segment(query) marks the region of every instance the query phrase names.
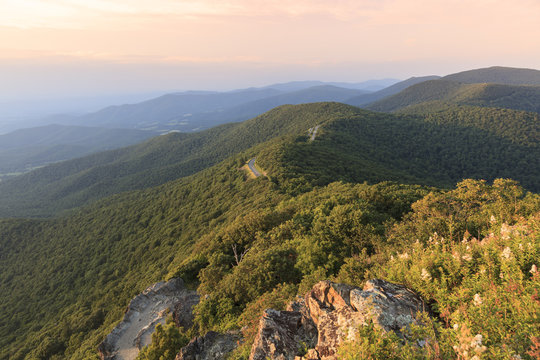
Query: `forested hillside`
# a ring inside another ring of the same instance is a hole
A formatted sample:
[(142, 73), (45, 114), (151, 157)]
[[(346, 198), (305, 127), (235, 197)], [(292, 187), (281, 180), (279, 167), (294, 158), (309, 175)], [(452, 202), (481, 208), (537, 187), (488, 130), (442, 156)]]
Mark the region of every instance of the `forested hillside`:
[(348, 99), (343, 102), (355, 106), (363, 107), (363, 106), (382, 99), (398, 93), (413, 85), (427, 81), (432, 80), (439, 79), (439, 76), (426, 76), (422, 77), (413, 77), (403, 81), (397, 83), (375, 92), (366, 94), (359, 95)]
[[(292, 193), (304, 191), (315, 185), (325, 185), (332, 181), (360, 182), (367, 181), (372, 183), (384, 180), (389, 180), (446, 187), (468, 177), (488, 179), (507, 177), (518, 179), (531, 190), (538, 190), (539, 172), (535, 165), (540, 154), (538, 138), (538, 115), (507, 110), (483, 109), (476, 114), (473, 107), (468, 113), (461, 114), (460, 122), (451, 109), (448, 113), (420, 116), (392, 116), (359, 110), (352, 116), (330, 118), (320, 126), (316, 140), (312, 142), (303, 137), (275, 143), (265, 148), (258, 158), (259, 165), (268, 172), (271, 180)], [(297, 107), (295, 111), (301, 111), (302, 107)]]
[[(155, 344), (139, 354), (139, 360), (159, 359), (167, 351), (167, 360), (179, 350), (171, 339), (186, 339), (212, 331), (242, 330), (243, 340), (229, 359), (247, 360), (263, 308), (284, 308), (289, 300), (308, 291), (316, 281), (327, 279), (358, 286), (370, 278), (381, 278), (406, 285), (424, 297), (433, 317), (417, 327), (409, 338), (426, 341), (426, 347), (406, 346), (402, 341), (369, 326), (361, 330), (362, 336), (340, 348), (344, 360), (361, 353), (376, 358), (435, 358), (462, 359), (476, 333), (485, 340), (478, 354), (486, 359), (533, 358), (538, 350), (538, 301), (536, 294), (540, 279), (536, 268), (540, 252), (539, 234), (540, 200), (539, 133), (538, 113), (431, 101), (412, 106), (394, 114), (376, 113), (336, 102), (281, 106), (246, 122), (225, 125), (194, 134), (168, 134), (134, 146), (48, 166), (0, 184), (1, 215), (50, 216), (46, 219), (0, 219), (0, 359), (98, 359), (97, 346), (121, 319), (129, 300), (157, 281), (180, 276), (203, 299), (195, 308), (194, 327), (185, 330), (167, 324), (167, 331), (157, 332)], [(265, 175), (251, 180), (243, 166), (253, 158)], [(361, 339), (382, 339), (372, 343)]]
[(484, 68), (465, 71), (445, 76), (443, 79), (464, 83), (493, 83), (511, 85), (533, 85), (540, 86), (540, 71), (535, 69), (513, 68), (509, 67), (493, 66), (495, 67)]
[(427, 81), (410, 87), (399, 93), (368, 105), (366, 108), (375, 111), (392, 112), (425, 102), (434, 101), (442, 101), (462, 105), (468, 105), (503, 108), (536, 112), (540, 112), (539, 102), (540, 98), (540, 87), (525, 85), (519, 86), (511, 85), (489, 84), (484, 83), (478, 84), (467, 84), (451, 81), (444, 79)]
[(123, 147), (141, 142), (159, 134), (153, 132), (129, 129), (111, 129), (77, 126), (55, 125), (38, 127), (18, 130), (8, 134), (0, 135), (0, 176), (11, 173), (25, 172), (50, 163), (80, 157), (92, 153)]
[[(151, 187), (195, 173), (252, 146), (286, 134), (299, 136), (331, 115), (336, 115), (333, 109), (323, 110), (315, 106), (311, 110), (307, 106), (304, 113), (298, 112), (294, 113), (285, 109), (277, 109), (252, 120), (239, 124), (229, 124), (193, 134), (175, 133), (154, 138), (145, 143), (126, 148), (101, 153), (49, 166), (15, 178), (0, 184), (0, 215), (5, 217), (14, 216), (45, 216), (61, 210), (70, 209), (103, 197), (124, 191)], [(354, 113), (354, 107), (346, 110), (350, 114)]]
[[(265, 143), (258, 155), (261, 166), (267, 170), (272, 180), (296, 193), (306, 186), (323, 185), (335, 180), (354, 182), (376, 182), (389, 180), (447, 187), (464, 178), (471, 177), (490, 179), (498, 177), (511, 177), (521, 181), (527, 189), (537, 190), (539, 173), (529, 166), (538, 155), (538, 117), (522, 112), (509, 113), (516, 119), (514, 125), (508, 125), (504, 136), (496, 129), (507, 115), (493, 110), (484, 112), (479, 118), (470, 117), (467, 124), (456, 123), (450, 115), (445, 120), (435, 121), (424, 115), (399, 115), (377, 114), (350, 106), (336, 103), (317, 103), (294, 106), (283, 106), (246, 122), (221, 126), (195, 134), (169, 134), (132, 147), (98, 154), (49, 166), (0, 184), (0, 215), (5, 216), (46, 216), (58, 211), (72, 208), (121, 191), (148, 188), (195, 173), (252, 146)], [(313, 142), (307, 141), (308, 129), (320, 124), (320, 134)], [(294, 182), (301, 184), (297, 190)], [(514, 131), (511, 139), (506, 136)]]
[[(1, 358), (63, 358), (84, 359), (97, 358), (96, 346), (119, 320), (129, 299), (153, 282), (172, 276), (180, 276), (208, 296), (196, 309), (196, 326), (190, 334), (201, 333), (211, 329), (221, 331), (246, 325), (246, 345), (237, 351), (235, 358), (244, 360), (255, 331), (260, 310), (269, 306), (280, 306), (297, 293), (303, 293), (317, 280), (334, 277), (341, 282), (359, 284), (368, 277), (381, 276), (402, 281), (441, 305), (433, 306), (437, 313), (444, 314), (444, 293), (436, 293), (422, 285), (422, 267), (427, 268), (433, 278), (441, 279), (433, 257), (420, 260), (411, 269), (411, 276), (395, 271), (408, 268), (398, 265), (386, 268), (395, 251), (405, 254), (416, 239), (427, 246), (434, 232), (456, 246), (466, 234), (481, 239), (505, 223), (513, 224), (519, 218), (534, 216), (540, 209), (540, 200), (537, 195), (527, 194), (512, 181), (498, 180), (491, 186), (482, 181), (466, 181), (450, 192), (392, 183), (374, 185), (333, 183), (298, 196), (288, 195), (265, 178), (245, 181), (245, 175), (235, 167), (238, 158), (226, 161), (197, 175), (152, 189), (130, 193), (103, 200), (68, 217), (49, 220), (4, 220), (0, 222), (1, 256)], [(530, 232), (529, 240), (511, 237), (513, 254), (522, 258), (517, 242), (530, 243), (527, 254), (516, 266), (525, 274), (537, 258), (540, 250)], [(493, 352), (504, 342), (507, 351), (523, 353), (531, 346), (531, 340), (521, 335), (531, 329), (520, 327), (515, 334), (520, 341), (492, 339)], [(456, 280), (443, 288), (448, 294), (470, 286), (454, 269), (449, 274)], [(233, 247), (239, 251), (250, 250), (240, 263), (235, 262)], [(500, 324), (508, 327), (521, 321), (517, 313)], [(524, 275), (523, 286), (537, 279)], [(473, 331), (480, 331), (478, 322), (469, 324)], [(445, 249), (435, 255), (440, 258), (447, 256)], [(505, 246), (494, 243), (495, 251)], [(460, 320), (454, 314), (452, 322)]]

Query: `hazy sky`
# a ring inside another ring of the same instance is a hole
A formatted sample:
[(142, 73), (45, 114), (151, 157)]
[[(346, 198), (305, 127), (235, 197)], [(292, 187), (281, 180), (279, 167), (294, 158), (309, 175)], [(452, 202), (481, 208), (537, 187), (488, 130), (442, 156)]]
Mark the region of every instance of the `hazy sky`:
[(375, 78), (406, 78), (414, 75), (445, 74), (468, 69), (495, 65), (540, 68), (540, 0), (289, 0), (7, 0), (0, 0), (0, 99), (41, 96), (78, 95), (172, 89), (227, 89), (294, 80), (326, 80), (355, 82)]

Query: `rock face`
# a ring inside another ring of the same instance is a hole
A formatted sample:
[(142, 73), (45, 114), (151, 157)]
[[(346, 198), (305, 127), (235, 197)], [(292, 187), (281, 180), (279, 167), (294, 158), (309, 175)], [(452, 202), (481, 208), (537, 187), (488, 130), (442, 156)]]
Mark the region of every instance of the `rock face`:
[(191, 307), (200, 301), (198, 295), (193, 291), (186, 289), (182, 280), (178, 278), (165, 282), (160, 282), (148, 288), (131, 300), (123, 319), (113, 330), (98, 347), (99, 352), (102, 360), (134, 360), (140, 349), (151, 342), (151, 336), (157, 324), (163, 324), (169, 312), (175, 310), (175, 320), (178, 319), (178, 324), (182, 326), (192, 323), (193, 316), (191, 312)]
[(397, 331), (413, 322), (417, 313), (426, 310), (423, 302), (419, 296), (402, 286), (375, 279), (367, 282), (363, 289), (346, 285), (324, 281), (316, 284), (304, 299), (291, 303), (286, 311), (267, 310), (259, 325), (259, 331), (251, 351), (250, 360), (264, 360), (268, 359), (285, 360), (336, 360), (338, 349), (342, 342), (353, 340), (356, 336), (358, 327), (364, 325), (370, 320), (386, 331)]
[(317, 331), (315, 325), (311, 319), (296, 308), (296, 311), (289, 307), (288, 311), (277, 311), (270, 308), (264, 312), (259, 324), (259, 331), (252, 349), (250, 359), (289, 359), (286, 354), (294, 355), (301, 352), (305, 349), (316, 346), (315, 340), (317, 336)]
[(220, 360), (225, 359), (227, 354), (236, 348), (241, 339), (240, 335), (236, 333), (227, 333), (223, 334), (211, 331), (204, 336), (192, 339), (188, 345), (181, 349), (175, 360)]

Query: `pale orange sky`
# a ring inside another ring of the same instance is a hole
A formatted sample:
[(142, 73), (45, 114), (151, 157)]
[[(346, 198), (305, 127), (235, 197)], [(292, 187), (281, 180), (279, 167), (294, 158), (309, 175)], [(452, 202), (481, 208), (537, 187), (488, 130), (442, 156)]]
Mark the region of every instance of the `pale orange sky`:
[(496, 65), (540, 68), (540, 0), (326, 0), (265, 1), (256, 0), (0, 0), (0, 97), (64, 93), (78, 94), (165, 89), (226, 89), (291, 80), (328, 80), (352, 82), (387, 77), (407, 78), (414, 75), (445, 74), (466, 69)]

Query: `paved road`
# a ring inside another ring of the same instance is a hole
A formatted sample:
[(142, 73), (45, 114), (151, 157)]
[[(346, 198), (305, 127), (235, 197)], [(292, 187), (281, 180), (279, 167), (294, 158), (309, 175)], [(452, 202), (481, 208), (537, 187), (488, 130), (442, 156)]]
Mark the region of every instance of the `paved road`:
[(315, 126), (314, 128), (310, 128), (309, 131), (309, 132), (311, 135), (310, 139), (311, 141), (315, 140), (316, 135), (320, 125)]
[(249, 160), (248, 165), (249, 169), (251, 170), (255, 177), (258, 177), (262, 175), (255, 167), (255, 162), (256, 158), (251, 158), (253, 159)]

